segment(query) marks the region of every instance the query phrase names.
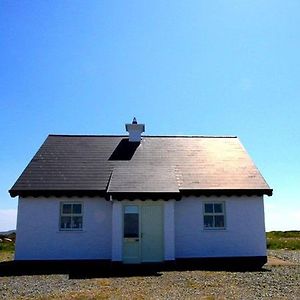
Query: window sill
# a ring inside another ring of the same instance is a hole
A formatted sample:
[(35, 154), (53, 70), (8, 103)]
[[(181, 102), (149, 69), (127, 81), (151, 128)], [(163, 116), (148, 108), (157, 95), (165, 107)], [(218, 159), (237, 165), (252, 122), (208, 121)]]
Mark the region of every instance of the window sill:
[(205, 228), (201, 230), (204, 232), (225, 232), (229, 230), (226, 228)]
[(87, 231), (83, 230), (76, 230), (72, 229), (68, 230), (63, 229), (61, 230), (56, 231), (59, 233), (67, 233), (65, 232), (70, 233), (84, 233)]

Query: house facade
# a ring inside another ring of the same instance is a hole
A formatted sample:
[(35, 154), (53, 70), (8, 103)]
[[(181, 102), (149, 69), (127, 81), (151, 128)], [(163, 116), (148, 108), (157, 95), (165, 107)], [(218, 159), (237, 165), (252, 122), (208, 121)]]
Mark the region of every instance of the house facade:
[(267, 184), (243, 147), (236, 137), (172, 136), (140, 136), (146, 127), (134, 121), (132, 124), (125, 124), (130, 136), (78, 136), (50, 135), (38, 151), (10, 191), (11, 196), (19, 196), (15, 260), (106, 260), (125, 263), (146, 263), (209, 258), (233, 258), (256, 259), (260, 264), (266, 260), (266, 249), (263, 195), (272, 195), (272, 191)]

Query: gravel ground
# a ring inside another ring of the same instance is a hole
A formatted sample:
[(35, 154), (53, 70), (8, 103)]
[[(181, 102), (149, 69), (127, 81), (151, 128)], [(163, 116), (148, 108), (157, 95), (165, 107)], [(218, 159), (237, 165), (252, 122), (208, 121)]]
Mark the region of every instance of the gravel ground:
[(263, 270), (252, 272), (206, 271), (177, 271), (163, 272), (150, 276), (121, 277), (86, 279), (69, 279), (68, 275), (45, 275), (23, 276), (0, 277), (0, 299), (115, 299), (201, 299), (205, 300), (222, 299), (300, 299), (300, 251), (291, 251), (278, 250), (268, 252), (272, 256), (295, 263), (291, 265), (266, 266)]
[(293, 262), (299, 264), (300, 264), (300, 251), (288, 250), (269, 250), (268, 253), (269, 256), (271, 256), (287, 261)]

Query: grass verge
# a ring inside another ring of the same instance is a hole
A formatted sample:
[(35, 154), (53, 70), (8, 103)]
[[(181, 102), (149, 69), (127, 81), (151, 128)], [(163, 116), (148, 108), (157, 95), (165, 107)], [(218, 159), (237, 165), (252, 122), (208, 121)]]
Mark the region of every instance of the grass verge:
[(0, 262), (13, 260), (15, 248), (15, 234), (7, 236), (3, 235), (0, 235)]
[(267, 232), (267, 248), (271, 250), (281, 249), (290, 250), (300, 250), (300, 231), (270, 231), (272, 232)]

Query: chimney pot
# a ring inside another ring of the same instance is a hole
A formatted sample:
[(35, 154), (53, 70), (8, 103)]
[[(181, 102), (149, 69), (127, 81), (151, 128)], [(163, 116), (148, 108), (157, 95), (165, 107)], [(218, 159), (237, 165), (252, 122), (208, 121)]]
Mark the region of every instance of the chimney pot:
[(141, 140), (141, 135), (145, 130), (145, 125), (143, 124), (138, 124), (136, 119), (134, 116), (132, 123), (133, 124), (125, 124), (126, 131), (129, 133), (129, 141), (132, 142), (140, 142)]

